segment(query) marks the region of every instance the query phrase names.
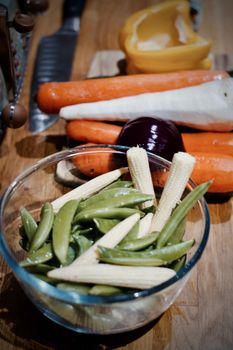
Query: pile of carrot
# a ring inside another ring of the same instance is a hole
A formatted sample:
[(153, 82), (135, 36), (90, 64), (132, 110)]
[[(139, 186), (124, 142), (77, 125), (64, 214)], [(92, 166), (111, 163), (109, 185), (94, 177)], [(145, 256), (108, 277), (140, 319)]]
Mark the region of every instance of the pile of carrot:
[[(206, 181), (210, 179), (215, 179), (208, 192), (219, 193), (228, 193), (233, 192), (233, 133), (227, 132), (223, 133), (213, 132), (199, 132), (195, 133), (181, 133), (184, 145), (186, 151), (195, 156), (196, 160), (196, 164), (191, 178), (198, 184)], [(85, 120), (75, 120), (68, 123), (66, 128), (67, 136), (72, 139), (82, 143), (95, 145), (102, 144), (116, 144), (119, 135), (121, 131), (122, 127), (117, 125), (102, 122)], [(90, 159), (85, 159), (78, 164), (74, 159), (74, 162), (81, 172), (89, 176), (95, 176), (112, 169), (113, 164), (110, 156), (102, 155), (98, 154)]]
[[(140, 74), (94, 79), (89, 79), (80, 81), (60, 82), (51, 82), (41, 85), (37, 94), (37, 100), (39, 108), (46, 113), (59, 113), (60, 109), (67, 106), (84, 103), (115, 99), (121, 97), (138, 95), (143, 93), (152, 92), (159, 92), (183, 88), (198, 85), (218, 79), (223, 79), (229, 77), (228, 73), (222, 70), (193, 70), (168, 73), (152, 74)], [(197, 132), (199, 133), (182, 134), (183, 141), (186, 151), (192, 154), (196, 157), (197, 162), (192, 176), (195, 182), (199, 183), (207, 180), (213, 178), (214, 182), (208, 191), (215, 192), (233, 192), (233, 133), (227, 132), (222, 133), (218, 132)], [(68, 123), (66, 131), (69, 138), (76, 140), (80, 143), (105, 144), (116, 144), (119, 135), (121, 130), (120, 126), (92, 120), (75, 120)], [(90, 176), (96, 175), (111, 169), (111, 161), (104, 159), (100, 160), (99, 154), (95, 162), (92, 157), (91, 165), (87, 158), (82, 165), (82, 172)]]

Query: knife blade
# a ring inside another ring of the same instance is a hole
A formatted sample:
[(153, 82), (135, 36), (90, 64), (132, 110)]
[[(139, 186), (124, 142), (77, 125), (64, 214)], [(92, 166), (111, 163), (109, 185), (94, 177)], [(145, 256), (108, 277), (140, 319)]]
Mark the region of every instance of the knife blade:
[(65, 0), (63, 7), (63, 23), (60, 29), (52, 35), (42, 38), (38, 46), (31, 87), (29, 114), (29, 130), (35, 134), (43, 131), (50, 127), (59, 119), (58, 115), (48, 115), (44, 113), (39, 109), (35, 99), (37, 91), (40, 85), (46, 82), (57, 81), (57, 82), (66, 81), (70, 79), (71, 72), (74, 53), (77, 42), (80, 26), (80, 18), (84, 8), (85, 0)]

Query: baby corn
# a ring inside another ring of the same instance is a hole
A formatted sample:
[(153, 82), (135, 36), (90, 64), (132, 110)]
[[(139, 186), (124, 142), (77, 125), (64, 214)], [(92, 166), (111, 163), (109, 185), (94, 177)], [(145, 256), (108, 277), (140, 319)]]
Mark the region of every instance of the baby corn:
[(146, 202), (141, 205), (142, 209), (149, 207), (156, 204), (156, 199), (152, 180), (147, 153), (145, 149), (138, 147), (131, 147), (127, 152), (127, 158), (129, 169), (132, 179), (135, 188), (139, 190), (143, 193), (153, 195), (154, 199)]
[(183, 152), (179, 152), (174, 154), (168, 177), (159, 202), (156, 212), (153, 217), (150, 232), (157, 231), (161, 231), (167, 221), (171, 215), (172, 211), (180, 200), (189, 179), (191, 175), (193, 168), (195, 164), (195, 158), (187, 153)]
[(120, 168), (101, 175), (100, 175), (93, 179), (83, 184), (69, 192), (58, 198), (51, 203), (55, 212), (59, 212), (57, 211), (68, 201), (74, 199), (79, 200), (88, 198), (88, 197), (97, 192), (106, 186), (110, 184), (119, 178), (119, 177), (128, 172), (128, 167), (123, 167), (125, 168)]

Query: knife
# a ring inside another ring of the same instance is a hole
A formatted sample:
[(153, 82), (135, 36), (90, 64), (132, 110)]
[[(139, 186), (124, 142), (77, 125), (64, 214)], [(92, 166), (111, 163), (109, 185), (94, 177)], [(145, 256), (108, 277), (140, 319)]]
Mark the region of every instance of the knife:
[(83, 11), (85, 0), (65, 0), (63, 7), (63, 25), (59, 30), (50, 36), (44, 37), (41, 40), (38, 47), (31, 87), (29, 118), (29, 130), (35, 134), (43, 131), (50, 127), (59, 119), (58, 115), (48, 115), (44, 113), (39, 109), (35, 99), (37, 91), (40, 85), (46, 82), (57, 81), (57, 82), (66, 81), (70, 79), (73, 58), (80, 27), (80, 17)]

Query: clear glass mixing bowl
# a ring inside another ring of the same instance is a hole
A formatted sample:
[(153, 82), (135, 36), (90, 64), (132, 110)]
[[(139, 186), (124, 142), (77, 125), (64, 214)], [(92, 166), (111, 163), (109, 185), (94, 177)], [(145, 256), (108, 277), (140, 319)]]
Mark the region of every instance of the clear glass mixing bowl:
[[(107, 296), (100, 296), (84, 295), (59, 289), (35, 277), (19, 265), (19, 261), (23, 259), (23, 252), (20, 243), (19, 226), (20, 222), (19, 209), (24, 206), (31, 212), (33, 216), (38, 215), (42, 205), (46, 201), (51, 201), (71, 189), (70, 186), (74, 186), (76, 176), (73, 179), (71, 161), (72, 157), (79, 157), (82, 163), (82, 157), (88, 154), (99, 155), (104, 152), (111, 154), (117, 167), (125, 164), (127, 147), (102, 145), (96, 151), (93, 146), (70, 149), (48, 156), (26, 170), (15, 179), (8, 188), (2, 199), (0, 215), (1, 223), (0, 245), (1, 253), (28, 297), (47, 317), (65, 327), (78, 332), (96, 334), (112, 334), (136, 329), (154, 320), (167, 310), (181, 292), (192, 271), (205, 249), (209, 234), (210, 222), (208, 208), (204, 199), (200, 200), (196, 206), (189, 212), (186, 228), (185, 239), (195, 238), (195, 245), (188, 254), (186, 266), (172, 278), (158, 286), (153, 288), (123, 295)], [(151, 170), (154, 174), (157, 170), (165, 172), (169, 170), (170, 162), (148, 152)], [(56, 175), (57, 164), (67, 167), (66, 181)], [(194, 183), (190, 180), (189, 188), (195, 187)], [(77, 181), (80, 183), (86, 181), (85, 177)], [(161, 191), (158, 188), (158, 196)]]

